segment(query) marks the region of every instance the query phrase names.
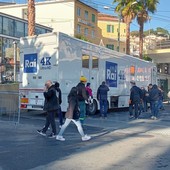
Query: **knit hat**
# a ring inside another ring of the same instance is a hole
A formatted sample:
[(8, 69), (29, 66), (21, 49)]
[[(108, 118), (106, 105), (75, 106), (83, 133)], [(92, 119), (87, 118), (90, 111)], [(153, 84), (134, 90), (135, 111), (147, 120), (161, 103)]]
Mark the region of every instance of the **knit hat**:
[(86, 86), (90, 86), (90, 85), (89, 81)]
[(82, 76), (80, 78), (81, 83), (82, 82), (87, 82), (87, 81), (86, 77)]

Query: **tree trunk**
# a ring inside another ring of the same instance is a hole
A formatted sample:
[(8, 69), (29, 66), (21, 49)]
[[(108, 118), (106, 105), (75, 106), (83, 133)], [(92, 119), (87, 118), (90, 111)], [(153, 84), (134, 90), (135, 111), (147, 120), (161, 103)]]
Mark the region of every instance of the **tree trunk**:
[(143, 31), (144, 23), (142, 22), (140, 22), (139, 36), (139, 58), (142, 59), (143, 59)]
[(130, 55), (130, 22), (127, 22), (126, 25), (126, 54)]
[(28, 0), (28, 36), (32, 36), (35, 35), (35, 4), (34, 0)]

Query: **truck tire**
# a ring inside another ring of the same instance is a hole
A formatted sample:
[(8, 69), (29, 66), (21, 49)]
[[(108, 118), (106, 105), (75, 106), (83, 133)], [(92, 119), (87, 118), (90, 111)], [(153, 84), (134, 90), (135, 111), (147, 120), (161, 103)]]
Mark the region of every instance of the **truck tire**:
[(93, 104), (91, 104), (91, 106), (89, 108), (89, 114), (92, 115), (96, 114), (98, 108), (97, 103), (97, 101), (93, 99)]

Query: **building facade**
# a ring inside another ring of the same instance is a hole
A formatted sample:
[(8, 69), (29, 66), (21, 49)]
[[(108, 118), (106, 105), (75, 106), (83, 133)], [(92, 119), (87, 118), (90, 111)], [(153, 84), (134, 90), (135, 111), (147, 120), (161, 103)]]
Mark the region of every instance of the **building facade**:
[[(35, 17), (36, 23), (38, 23), (44, 25), (53, 29), (54, 32), (62, 32), (75, 37), (81, 38), (93, 43), (96, 43), (97, 33), (97, 15), (98, 11), (90, 6), (89, 6), (78, 0), (66, 0), (64, 1), (56, 0), (54, 1), (49, 1), (37, 2), (35, 3), (36, 15), (36, 19)], [(23, 19), (27, 19), (28, 13), (28, 5), (26, 4), (16, 4), (14, 5), (2, 6), (0, 7), (0, 11)]]
[(126, 33), (126, 24), (122, 22), (119, 18), (111, 15), (106, 14), (98, 13), (98, 34), (100, 38), (98, 42), (98, 44), (103, 45), (110, 49), (118, 51), (125, 53), (126, 51), (125, 47)]
[(159, 86), (163, 88), (164, 92), (165, 98), (167, 98), (167, 94), (170, 90), (170, 56), (169, 58), (170, 54), (170, 45), (169, 48), (165, 47), (166, 48), (161, 47), (161, 48), (158, 46), (156, 46), (155, 49), (150, 50), (152, 49), (147, 50), (147, 54), (157, 66), (158, 83)]
[[(16, 72), (19, 73), (19, 60), (20, 62), (19, 55), (20, 54), (19, 47), (19, 39), (20, 37), (24, 37), (28, 35), (27, 31), (28, 29), (28, 23), (26, 20), (2, 13), (0, 13), (0, 83), (13, 82), (14, 80), (14, 65), (16, 65)], [(37, 23), (35, 29), (36, 35), (49, 32), (52, 32), (52, 29), (41, 25)], [(14, 64), (14, 55), (16, 55), (16, 61)]]

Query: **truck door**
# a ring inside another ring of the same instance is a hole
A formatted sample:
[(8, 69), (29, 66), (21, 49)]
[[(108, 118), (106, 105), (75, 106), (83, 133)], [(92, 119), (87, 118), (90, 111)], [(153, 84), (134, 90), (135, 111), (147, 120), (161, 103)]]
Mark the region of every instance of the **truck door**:
[(91, 87), (93, 91), (93, 96), (96, 97), (96, 92), (99, 85), (99, 78), (98, 74), (99, 60), (98, 55), (94, 53), (91, 51), (84, 50), (82, 53), (82, 66), (81, 75), (85, 76), (87, 78), (87, 82), (90, 82), (91, 83)]
[(99, 85), (99, 73), (98, 75), (99, 69), (99, 57), (98, 59), (97, 55), (92, 55), (91, 58), (91, 62), (90, 75), (91, 87), (93, 91), (93, 95), (96, 99), (97, 92), (97, 89)]

